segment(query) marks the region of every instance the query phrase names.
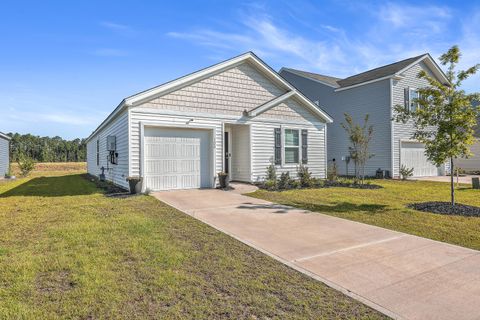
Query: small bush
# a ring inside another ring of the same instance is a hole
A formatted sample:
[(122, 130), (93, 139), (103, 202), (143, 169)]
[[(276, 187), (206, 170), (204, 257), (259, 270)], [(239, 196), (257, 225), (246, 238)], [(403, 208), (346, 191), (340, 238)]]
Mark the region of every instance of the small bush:
[(292, 183), (293, 179), (290, 176), (289, 172), (285, 172), (280, 175), (280, 176), (277, 183), (277, 186), (279, 190), (284, 190), (289, 189), (292, 187)]
[(22, 155), (19, 155), (17, 162), (22, 176), (27, 176), (35, 167), (35, 161), (31, 158), (25, 155), (21, 154)]
[(328, 168), (327, 179), (330, 181), (336, 181), (338, 178), (338, 172), (336, 162), (332, 162), (334, 163)]
[(276, 173), (276, 169), (274, 165), (272, 164), (267, 167), (266, 176), (266, 180), (276, 181), (277, 177)]
[(414, 168), (409, 168), (404, 165), (402, 165), (400, 169), (400, 173), (402, 180), (406, 180), (413, 175)]
[(275, 180), (266, 180), (263, 184), (263, 188), (270, 191), (273, 191), (277, 189), (277, 181)]
[(300, 187), (305, 188), (312, 187), (312, 179), (311, 172), (309, 172), (308, 167), (304, 166), (305, 165), (300, 165), (297, 170), (297, 175), (299, 179), (299, 183)]

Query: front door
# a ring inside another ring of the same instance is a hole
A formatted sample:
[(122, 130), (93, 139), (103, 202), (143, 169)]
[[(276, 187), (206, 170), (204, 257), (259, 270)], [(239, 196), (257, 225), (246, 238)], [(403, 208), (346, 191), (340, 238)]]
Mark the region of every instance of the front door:
[(229, 131), (225, 131), (224, 134), (224, 172), (229, 175), (230, 171), (230, 141), (229, 137), (230, 133)]

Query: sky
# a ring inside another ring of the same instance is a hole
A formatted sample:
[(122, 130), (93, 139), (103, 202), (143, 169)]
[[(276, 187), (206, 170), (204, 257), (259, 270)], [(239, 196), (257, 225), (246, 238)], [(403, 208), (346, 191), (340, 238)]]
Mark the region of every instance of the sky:
[[(286, 66), (338, 77), (344, 77), (386, 64), (427, 52), (436, 59), (453, 45), (459, 45), (463, 55), (460, 67), (465, 68), (480, 62), (480, 1), (407, 1), (399, 2), (377, 1), (142, 1), (48, 1), (1, 0), (0, 6), (0, 131), (26, 133), (43, 136), (60, 136), (67, 139), (87, 137), (116, 106), (125, 97), (248, 51), (254, 52), (276, 70)], [(480, 91), (480, 74), (464, 82), (463, 88), (468, 92)]]

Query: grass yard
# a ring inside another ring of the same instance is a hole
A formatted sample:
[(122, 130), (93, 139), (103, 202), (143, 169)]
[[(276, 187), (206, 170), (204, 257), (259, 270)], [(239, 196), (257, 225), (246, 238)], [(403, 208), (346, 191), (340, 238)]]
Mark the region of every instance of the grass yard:
[[(381, 189), (366, 190), (347, 188), (335, 188), (292, 190), (280, 192), (272, 192), (261, 190), (249, 195), (255, 197), (279, 203), (369, 224), (471, 248), (480, 250), (480, 218), (476, 217), (450, 216), (422, 212), (406, 208), (406, 204), (415, 202), (436, 201), (449, 201), (449, 184), (440, 182), (418, 181), (375, 180), (374, 183), (385, 187)], [(466, 186), (460, 186), (456, 193), (457, 202), (469, 205), (480, 206), (480, 190), (474, 190)]]
[(366, 306), (330, 288), (295, 271), (243, 244), (148, 196), (121, 198), (106, 197), (95, 185), (81, 176), (82, 168), (62, 168), (52, 165), (36, 172), (29, 178), (0, 183), (0, 319), (151, 319), (155, 318), (196, 319), (301, 319), (375, 319), (384, 317)]

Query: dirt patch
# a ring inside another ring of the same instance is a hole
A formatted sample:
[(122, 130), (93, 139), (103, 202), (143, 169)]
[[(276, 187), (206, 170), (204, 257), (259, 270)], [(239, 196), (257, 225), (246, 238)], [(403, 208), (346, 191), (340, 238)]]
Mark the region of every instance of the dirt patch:
[(45, 294), (53, 294), (66, 292), (71, 290), (75, 288), (76, 284), (71, 278), (71, 272), (67, 270), (61, 270), (57, 271), (53, 271), (41, 273), (37, 275), (36, 282), (36, 287), (39, 292)]
[(480, 217), (480, 207), (473, 206), (460, 204), (453, 206), (448, 202), (426, 202), (422, 203), (417, 203), (409, 204), (407, 207), (415, 209), (421, 211), (434, 213), (446, 215), (458, 215), (472, 217)]

